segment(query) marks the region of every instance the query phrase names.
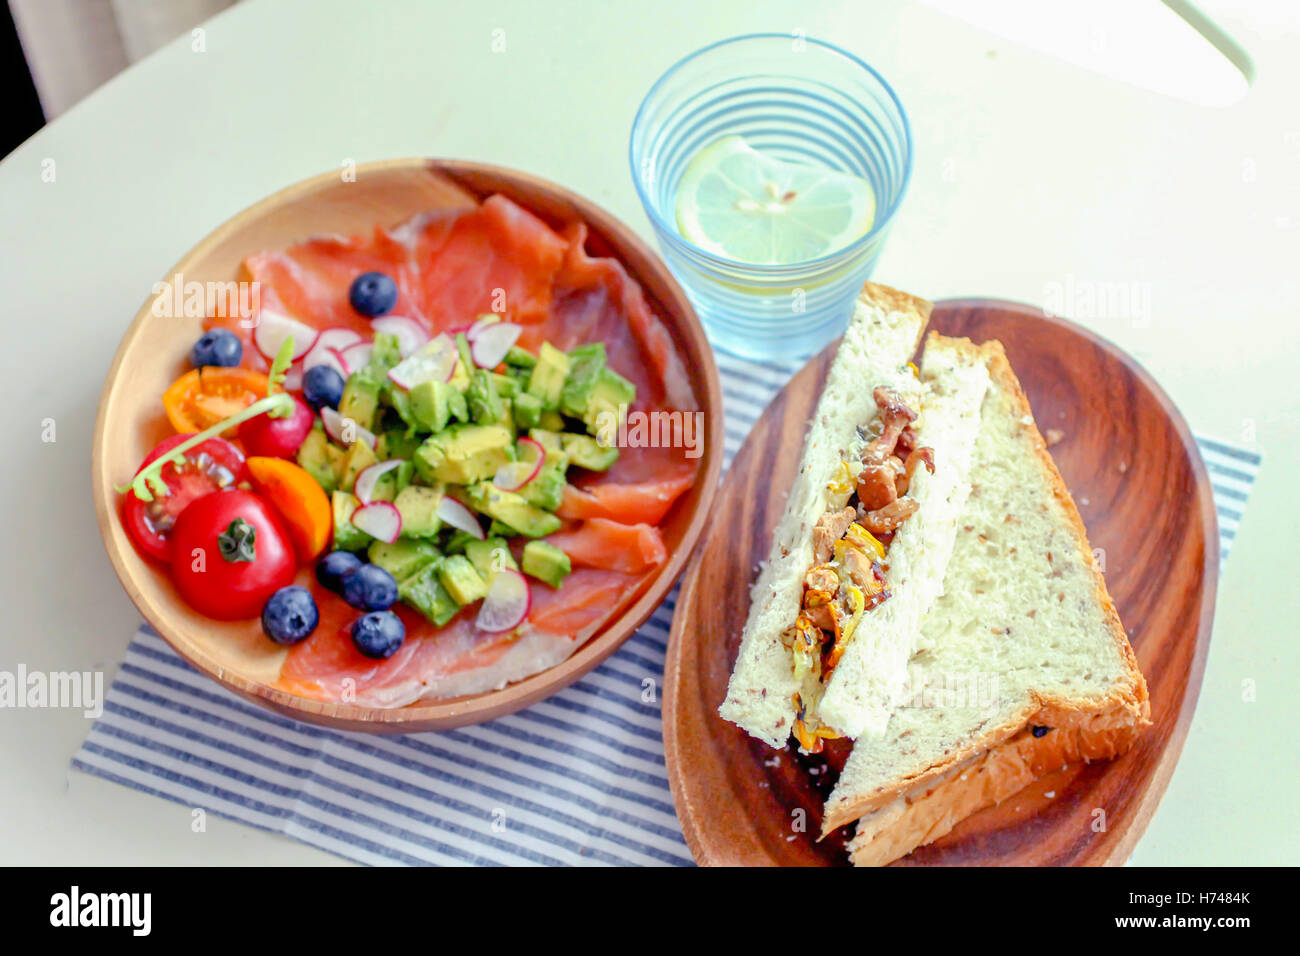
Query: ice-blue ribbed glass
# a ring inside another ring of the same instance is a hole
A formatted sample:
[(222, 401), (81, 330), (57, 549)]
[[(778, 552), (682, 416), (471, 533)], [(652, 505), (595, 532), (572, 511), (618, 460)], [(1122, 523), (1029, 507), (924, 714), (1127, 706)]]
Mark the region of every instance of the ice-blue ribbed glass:
[[(634, 120), (629, 151), (632, 175), (667, 264), (690, 297), (716, 347), (760, 360), (812, 355), (844, 330), (860, 285), (871, 275), (911, 175), (912, 133), (900, 101), (883, 78), (859, 58), (823, 41), (782, 34), (757, 34), (725, 40), (693, 53), (673, 66), (649, 91)], [(871, 232), (847, 247), (819, 259), (788, 265), (755, 265), (722, 258), (689, 242), (676, 230), (675, 202), (678, 182), (693, 157), (720, 137), (740, 134), (756, 149), (786, 161), (831, 168), (869, 179), (877, 196), (876, 220)]]

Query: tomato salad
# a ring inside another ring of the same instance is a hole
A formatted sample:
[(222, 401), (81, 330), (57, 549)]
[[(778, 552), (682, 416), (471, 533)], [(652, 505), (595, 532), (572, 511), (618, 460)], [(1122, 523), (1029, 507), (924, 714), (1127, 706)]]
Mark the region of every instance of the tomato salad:
[(665, 330), (619, 262), (587, 256), (581, 224), (561, 235), (504, 197), (493, 196), (471, 212), (422, 217), (372, 236), (318, 239), (245, 261), (248, 278), (260, 284), (261, 304), (255, 315), (212, 318), (190, 352), (193, 367), (164, 392), (161, 403), (176, 433), (154, 448), (122, 495), (121, 520), (140, 553), (166, 566), (179, 593), (197, 612), (216, 619), (259, 618), (269, 646), (288, 646), (278, 686), (302, 696), (384, 706), (493, 689), (559, 663), (614, 616), (667, 557), (658, 525), (695, 478), (695, 463), (678, 447), (618, 447), (616, 439), (632, 411), (693, 412), (696, 400)]

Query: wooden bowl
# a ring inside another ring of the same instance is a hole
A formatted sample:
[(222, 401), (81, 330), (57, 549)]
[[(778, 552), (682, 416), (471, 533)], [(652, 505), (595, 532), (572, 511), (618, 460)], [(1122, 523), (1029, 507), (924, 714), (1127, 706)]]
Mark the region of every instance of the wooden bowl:
[(556, 227), (581, 219), (590, 226), (589, 251), (618, 258), (642, 287), (652, 308), (663, 319), (682, 357), (713, 440), (704, 440), (697, 482), (679, 500), (661, 525), (670, 558), (621, 614), (562, 664), (495, 692), (384, 709), (309, 700), (273, 688), (285, 652), (267, 642), (256, 621), (222, 623), (200, 616), (182, 602), (162, 570), (138, 556), (117, 518), (120, 497), (113, 487), (128, 480), (145, 454), (170, 431), (159, 399), (166, 386), (189, 367), (186, 356), (199, 330), (199, 319), (153, 316), (152, 299), (140, 309), (119, 348), (103, 389), (94, 438), (92, 469), (97, 518), (108, 553), (125, 590), (150, 624), (194, 667), (244, 697), (300, 720), (346, 730), (408, 732), (447, 728), (488, 720), (532, 704), (573, 682), (615, 651), (652, 613), (681, 572), (703, 526), (721, 471), (723, 423), (718, 373), (707, 340), (691, 305), (662, 262), (631, 229), (591, 202), (550, 182), (511, 170), (470, 162), (407, 159), (359, 165), (355, 182), (343, 182), (338, 172), (320, 175), (280, 191), (233, 217), (194, 247), (162, 280), (226, 281), (237, 278), (242, 259), (258, 250), (283, 248), (317, 234), (367, 232), (377, 224), (394, 225), (424, 210), (468, 208), (490, 193), (502, 193)]
[[(898, 864), (1088, 865), (1124, 863), (1149, 820), (1170, 779), (1192, 717), (1210, 640), (1219, 556), (1215, 506), (1207, 474), (1193, 438), (1173, 404), (1144, 370), (1117, 348), (1078, 326), (1023, 305), (985, 300), (957, 300), (936, 305), (930, 327), (950, 335), (1002, 340), (1042, 430), (1058, 428), (1065, 436), (1051, 451), (1084, 517), (1093, 546), (1105, 548), (1108, 584), (1148, 682), (1153, 723), (1131, 751), (1118, 759), (1056, 773), (999, 806), (975, 815), (936, 843), (920, 848)], [(681, 588), (671, 634), (665, 682), (664, 734), (668, 775), (687, 841), (698, 863), (710, 865), (847, 865), (842, 833), (818, 843), (824, 797), (791, 758), (769, 766), (773, 751), (718, 716), (746, 614), (753, 569), (766, 555), (799, 459), (804, 435), (832, 357), (834, 345), (803, 368), (762, 415), (728, 472), (715, 509), (722, 514), (744, 514), (745, 521), (713, 523)], [(806, 809), (808, 834), (790, 840), (791, 811)], [(1106, 810), (1107, 830), (1093, 833), (1094, 808)]]

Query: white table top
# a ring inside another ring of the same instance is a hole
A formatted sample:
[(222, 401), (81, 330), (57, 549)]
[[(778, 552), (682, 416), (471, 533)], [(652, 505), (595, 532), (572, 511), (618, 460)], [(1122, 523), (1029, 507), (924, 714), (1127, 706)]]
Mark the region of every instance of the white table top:
[[(1293, 488), (1300, 461), (1294, 358), (1300, 351), (1296, 262), (1300, 244), (1300, 131), (1293, 106), (1300, 75), (1295, 33), (1236, 13), (1217, 17), (1255, 59), (1257, 79), (1247, 98), (1224, 110), (1205, 109), (1137, 89), (1020, 48), (928, 9), (896, 2), (799, 5), (752, 0), (713, 4), (681, 0), (628, 4), (584, 0), (560, 4), (247, 0), (206, 25), (201, 53), (187, 36), (120, 76), (41, 132), (0, 164), (0, 201), (5, 227), (0, 273), (11, 345), (5, 354), (4, 434), (12, 440), (0, 476), (9, 556), (0, 583), (9, 612), (0, 670), (114, 670), (139, 620), (104, 556), (93, 515), (88, 468), (97, 397), (118, 341), (151, 286), (192, 244), (230, 215), (279, 187), (342, 163), (411, 155), (460, 156), (523, 168), (575, 188), (648, 234), (626, 166), (626, 135), (641, 95), (676, 58), (719, 37), (758, 30), (803, 30), (849, 47), (889, 77), (914, 120), (917, 158), (911, 190), (876, 277), (931, 298), (982, 294), (1039, 303), (1070, 283), (1144, 283), (1150, 314), (1081, 318), (1144, 362), (1198, 431), (1257, 446), (1266, 460), (1220, 586), (1216, 626), (1196, 718), (1173, 783), (1133, 858), (1135, 864), (1296, 863), (1294, 728), (1299, 606), (1293, 568), (1300, 526)], [(5, 863), (337, 863), (334, 857), (280, 837), (209, 817), (206, 833), (192, 833), (188, 809), (68, 769), (69, 759), (89, 728), (79, 711), (0, 710), (0, 843)], [(56, 442), (39, 439), (45, 418), (56, 422)], [(1256, 682), (1256, 701), (1242, 701), (1245, 680)], [(505, 50), (493, 53), (494, 30), (504, 30)]]

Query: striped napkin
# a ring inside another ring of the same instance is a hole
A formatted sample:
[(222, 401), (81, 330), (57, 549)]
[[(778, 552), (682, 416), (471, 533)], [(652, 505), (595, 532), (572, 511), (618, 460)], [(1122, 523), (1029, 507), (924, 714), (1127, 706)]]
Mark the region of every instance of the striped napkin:
[[(237, 697), (191, 669), (147, 626), (136, 635), (107, 696), (104, 711), (73, 760), (73, 767), (158, 796), (280, 833), (365, 864), (602, 865), (689, 865), (692, 859), (681, 835), (668, 786), (661, 737), (661, 683), (670, 624), (677, 590), (615, 655), (573, 686), (521, 712), (488, 723), (447, 732), (388, 737), (330, 731), (281, 717)], [(718, 353), (726, 410), (725, 460), (729, 463), (763, 409), (801, 363), (760, 364)], [(1197, 438), (1213, 482), (1221, 535), (1221, 555), (1226, 558), (1261, 460), (1258, 454), (1209, 438)]]

